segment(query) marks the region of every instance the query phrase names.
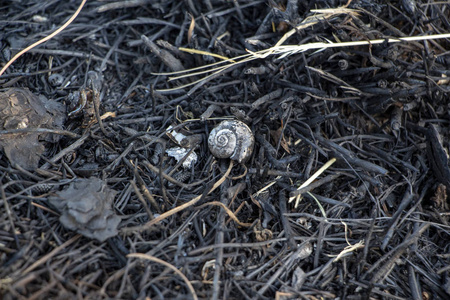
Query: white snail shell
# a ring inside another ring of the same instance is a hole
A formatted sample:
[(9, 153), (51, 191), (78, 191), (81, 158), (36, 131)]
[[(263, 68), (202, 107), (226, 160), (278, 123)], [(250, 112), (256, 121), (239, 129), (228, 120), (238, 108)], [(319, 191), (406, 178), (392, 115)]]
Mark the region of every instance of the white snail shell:
[(208, 145), (211, 152), (216, 158), (229, 158), (240, 163), (244, 162), (250, 158), (253, 150), (255, 140), (252, 132), (246, 124), (240, 121), (234, 120), (227, 120), (222, 122), (211, 131), (208, 140)]

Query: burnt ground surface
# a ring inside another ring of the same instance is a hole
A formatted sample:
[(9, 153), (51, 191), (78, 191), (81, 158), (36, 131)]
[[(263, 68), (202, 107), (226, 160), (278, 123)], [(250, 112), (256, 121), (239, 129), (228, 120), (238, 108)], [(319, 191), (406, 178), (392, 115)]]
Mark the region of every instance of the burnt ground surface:
[[(0, 78), (0, 148), (0, 299), (450, 299), (450, 238), (448, 189), (450, 185), (447, 151), (449, 145), (450, 43), (445, 39), (389, 43), (388, 38), (450, 33), (449, 5), (442, 1), (352, 1), (345, 9), (346, 1), (217, 0), (193, 1), (88, 1), (75, 21), (57, 36), (23, 55)], [(3, 66), (14, 54), (57, 29), (74, 13), (81, 1), (16, 1), (0, 2), (0, 61)], [(255, 136), (255, 148), (250, 158), (242, 163), (213, 157), (208, 147), (208, 134), (220, 121), (232, 118), (247, 123)], [(278, 53), (262, 52), (247, 60), (222, 61), (270, 48), (285, 37), (284, 45), (380, 40), (377, 44)], [(225, 68), (197, 74), (191, 69), (217, 62)], [(188, 149), (176, 159), (165, 151), (178, 146)], [(175, 75), (154, 74), (184, 70), (190, 75), (170, 81)], [(298, 188), (324, 165), (326, 169), (306, 187)], [(198, 161), (185, 161), (194, 152)]]

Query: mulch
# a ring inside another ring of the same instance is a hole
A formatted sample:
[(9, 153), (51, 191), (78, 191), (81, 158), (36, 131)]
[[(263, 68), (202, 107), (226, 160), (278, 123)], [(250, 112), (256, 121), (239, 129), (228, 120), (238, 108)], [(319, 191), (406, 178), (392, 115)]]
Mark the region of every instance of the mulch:
[[(0, 78), (0, 299), (450, 299), (450, 202), (447, 195), (450, 185), (448, 155), (450, 132), (450, 39), (420, 37), (450, 33), (450, 5), (444, 1), (405, 0), (399, 1), (332, 0), (312, 1), (280, 0), (199, 1), (139, 0), (131, 1), (87, 1), (77, 18), (57, 36), (19, 57)], [(82, 1), (10, 1), (0, 3), (0, 68), (19, 51), (52, 33), (70, 18)], [(238, 134), (234, 147), (240, 152), (231, 158), (213, 156), (209, 133), (224, 120), (248, 125), (251, 133), (225, 128), (230, 141)]]

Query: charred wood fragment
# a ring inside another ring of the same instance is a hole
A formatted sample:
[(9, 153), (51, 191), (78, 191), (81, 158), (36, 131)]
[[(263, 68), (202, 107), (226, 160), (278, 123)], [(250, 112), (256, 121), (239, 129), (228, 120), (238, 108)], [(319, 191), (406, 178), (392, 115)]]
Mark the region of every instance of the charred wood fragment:
[(448, 153), (443, 147), (442, 143), (442, 139), (435, 125), (430, 125), (426, 133), (427, 143), (427, 155), (430, 166), (433, 173), (436, 177), (438, 181), (445, 185), (450, 190), (450, 171), (448, 163)]

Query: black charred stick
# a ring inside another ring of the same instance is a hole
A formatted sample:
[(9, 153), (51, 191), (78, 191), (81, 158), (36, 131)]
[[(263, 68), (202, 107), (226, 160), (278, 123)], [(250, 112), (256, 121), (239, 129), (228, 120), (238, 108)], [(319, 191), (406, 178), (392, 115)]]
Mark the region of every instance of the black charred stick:
[(329, 182), (331, 182), (344, 174), (339, 173), (335, 173), (327, 176), (323, 178), (317, 180), (305, 187), (297, 190), (293, 191), (290, 192), (290, 197), (294, 197), (308, 192)]
[(286, 203), (287, 201), (285, 193), (286, 192), (282, 189), (279, 193), (279, 199), (280, 217), (282, 222), (285, 235), (288, 241), (288, 244), (291, 249), (296, 249), (297, 245), (293, 236), (293, 231), (288, 219), (284, 214), (288, 212)]
[(313, 197), (317, 199), (320, 202), (326, 203), (331, 205), (342, 206), (349, 208), (353, 208), (352, 207), (350, 204), (333, 199), (317, 194), (313, 193), (308, 193), (304, 194), (305, 197), (310, 199), (313, 200)]
[(215, 104), (210, 104), (204, 113), (200, 116), (200, 120), (203, 121), (204, 121), (210, 117), (216, 111), (221, 114), (222, 110), (219, 106)]
[(360, 159), (356, 157), (354, 153), (335, 143), (324, 138), (320, 136), (316, 135), (315, 137), (322, 143), (334, 149), (334, 154), (339, 158), (347, 162), (351, 165), (355, 165), (360, 167), (368, 171), (377, 173), (385, 175), (389, 172), (387, 170), (379, 166), (365, 160)]
[(409, 204), (410, 204), (414, 197), (414, 193), (413, 195), (408, 189), (405, 193), (403, 198), (395, 213), (392, 217), (390, 221), (389, 228), (385, 236), (381, 245), (381, 249), (384, 251), (394, 234), (394, 232), (397, 228), (396, 226), (399, 220), (401, 215)]
[(251, 106), (253, 110), (254, 109), (257, 109), (262, 105), (281, 96), (282, 92), (282, 89), (278, 89), (274, 91), (267, 94), (253, 102)]
[(385, 151), (386, 150), (379, 149), (367, 143), (368, 144), (364, 144), (364, 149), (381, 158), (385, 160), (386, 162), (399, 164), (399, 167), (408, 169), (414, 172), (419, 172), (419, 170), (408, 162), (403, 160), (400, 160), (398, 157), (391, 154)]
[(149, 49), (164, 62), (165, 65), (169, 67), (172, 71), (180, 71), (184, 70), (184, 66), (182, 65), (181, 61), (174, 57), (171, 53), (166, 50), (159, 47), (147, 37), (143, 34), (141, 37), (142, 40)]
[(426, 133), (427, 143), (427, 156), (433, 173), (440, 182), (447, 186), (447, 188), (450, 188), (450, 170), (448, 164), (448, 159), (447, 154), (443, 148), (441, 138), (439, 133), (434, 125), (430, 125)]
[[(279, 161), (276, 157), (277, 153), (276, 149), (266, 140), (265, 140), (264, 136), (263, 136), (259, 134), (255, 135), (256, 139), (266, 151), (267, 158), (269, 162), (273, 165), (274, 168), (281, 169), (286, 169), (287, 165), (287, 163), (283, 161)], [(295, 159), (297, 159), (296, 156)]]
[(320, 96), (327, 96), (327, 94), (325, 91), (311, 87), (308, 86), (304, 86), (296, 84), (283, 80), (274, 80), (274, 83), (277, 85), (283, 86), (300, 92), (309, 93)]

